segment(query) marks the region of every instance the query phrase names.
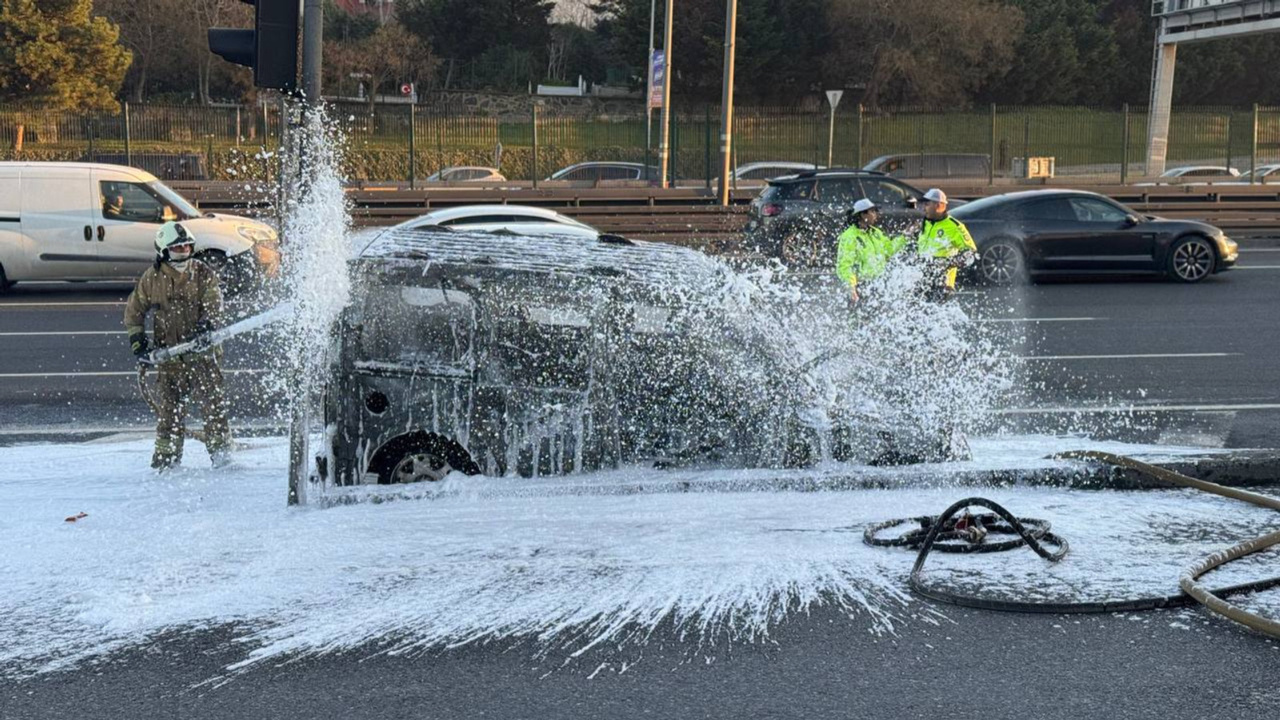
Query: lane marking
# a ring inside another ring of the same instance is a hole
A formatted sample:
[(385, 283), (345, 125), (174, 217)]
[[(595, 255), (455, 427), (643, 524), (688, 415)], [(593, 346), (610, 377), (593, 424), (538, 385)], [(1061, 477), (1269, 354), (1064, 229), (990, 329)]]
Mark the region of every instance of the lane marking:
[(1232, 267), (1231, 270), (1273, 270), (1280, 269), (1280, 265), (1257, 265), (1239, 266)]
[[(60, 378), (77, 377), (108, 377), (137, 376), (137, 370), (132, 371), (91, 371), (69, 372), (25, 373), (0, 373), (0, 379)], [(224, 369), (222, 374), (261, 374), (269, 372), (264, 369)]]
[(52, 308), (66, 306), (99, 306), (103, 305), (114, 306), (122, 306), (127, 304), (127, 301), (75, 301), (71, 302), (55, 302), (49, 303), (27, 302), (6, 302), (0, 303), (0, 309), (22, 307)]
[(1001, 318), (979, 319), (973, 321), (979, 323), (997, 323), (1001, 322), (1014, 323), (1024, 322), (1029, 323), (1056, 322), (1073, 322), (1102, 321), (1109, 320), (1109, 318), (1095, 317), (1051, 317), (1047, 318)]
[(1091, 360), (1114, 359), (1157, 359), (1180, 358), (1207, 358), (1230, 357), (1243, 355), (1243, 353), (1157, 353), (1153, 354), (1119, 354), (1097, 355), (1058, 355), (1036, 356), (1017, 356), (1016, 359), (1023, 360), (1047, 361), (1066, 360)]
[(20, 332), (0, 332), (0, 337), (61, 336), (86, 335), (126, 335), (127, 331), (82, 330), (80, 331), (42, 331)]
[(1238, 251), (1242, 253), (1259, 253), (1276, 252), (1280, 252), (1280, 248), (1240, 248)]
[(1244, 403), (1215, 405), (1193, 404), (1136, 405), (1128, 406), (1053, 406), (1026, 408), (1014, 408), (999, 410), (999, 414), (1073, 414), (1106, 413), (1175, 412), (1234, 412), (1254, 410), (1280, 410), (1280, 403)]

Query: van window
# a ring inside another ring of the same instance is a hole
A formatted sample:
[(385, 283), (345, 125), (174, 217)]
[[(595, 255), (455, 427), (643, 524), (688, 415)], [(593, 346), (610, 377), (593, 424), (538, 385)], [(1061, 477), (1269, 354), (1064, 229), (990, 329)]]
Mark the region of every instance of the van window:
[(102, 217), (109, 219), (138, 222), (160, 223), (178, 218), (172, 206), (161, 202), (144, 184), (120, 181), (100, 181)]

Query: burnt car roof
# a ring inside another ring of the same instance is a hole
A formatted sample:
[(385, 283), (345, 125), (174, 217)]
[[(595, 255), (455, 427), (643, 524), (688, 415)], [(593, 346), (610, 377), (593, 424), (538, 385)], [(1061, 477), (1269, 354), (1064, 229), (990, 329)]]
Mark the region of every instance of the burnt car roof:
[(709, 257), (694, 250), (667, 244), (631, 240), (611, 235), (603, 235), (597, 240), (555, 235), (520, 235), (504, 232), (488, 232), (437, 227), (389, 230), (370, 242), (359, 254), (358, 260), (368, 262), (393, 262), (416, 261), (429, 263), (434, 266), (484, 268), (502, 271), (568, 274), (591, 276), (612, 275), (646, 279), (665, 278), (673, 279), (692, 275), (710, 261)]

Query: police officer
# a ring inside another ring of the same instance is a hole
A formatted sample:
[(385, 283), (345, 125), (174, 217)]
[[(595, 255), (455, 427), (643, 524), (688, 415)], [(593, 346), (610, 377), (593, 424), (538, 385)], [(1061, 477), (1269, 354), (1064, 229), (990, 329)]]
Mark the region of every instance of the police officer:
[(857, 201), (849, 214), (850, 226), (839, 236), (837, 253), (836, 270), (838, 276), (849, 285), (851, 301), (859, 301), (858, 284), (860, 280), (870, 280), (882, 275), (890, 258), (902, 249), (908, 238), (888, 235), (878, 226), (879, 214), (877, 207), (871, 200), (864, 198)]
[(935, 299), (943, 299), (955, 291), (957, 268), (971, 266), (977, 258), (977, 248), (969, 232), (963, 223), (948, 214), (947, 209), (948, 201), (945, 193), (935, 187), (925, 193), (923, 207), (925, 217), (917, 241), (916, 253), (927, 261), (936, 274), (930, 281), (929, 296)]
[[(145, 329), (147, 315), (152, 314), (154, 346), (158, 348), (170, 347), (193, 339), (221, 324), (222, 298), (217, 275), (210, 267), (191, 257), (196, 238), (179, 222), (167, 222), (157, 231), (155, 243), (157, 254), (154, 264), (144, 272), (128, 299), (124, 319), (133, 354), (143, 361), (152, 348)], [(185, 355), (159, 364), (157, 389), (158, 421), (152, 468), (163, 470), (179, 465), (182, 459), (186, 405), (193, 394), (199, 396), (205, 424), (205, 442), (215, 468), (228, 464), (231, 439), (226, 413), (223, 383), (217, 350), (198, 354)]]

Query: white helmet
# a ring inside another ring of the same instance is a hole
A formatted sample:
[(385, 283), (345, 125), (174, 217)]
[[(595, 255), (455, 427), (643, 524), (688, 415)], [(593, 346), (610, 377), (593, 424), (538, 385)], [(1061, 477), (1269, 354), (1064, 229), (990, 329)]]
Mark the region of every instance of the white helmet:
[(182, 225), (175, 221), (169, 221), (162, 225), (156, 234), (155, 245), (158, 256), (165, 260), (169, 260), (169, 250), (175, 246), (186, 245), (194, 245), (195, 237)]
[(936, 188), (932, 188), (924, 194), (924, 200), (933, 202), (944, 203), (944, 204), (948, 202), (946, 194), (940, 189)]
[(862, 198), (856, 202), (853, 208), (853, 214), (860, 214), (877, 207), (874, 202), (867, 198)]

